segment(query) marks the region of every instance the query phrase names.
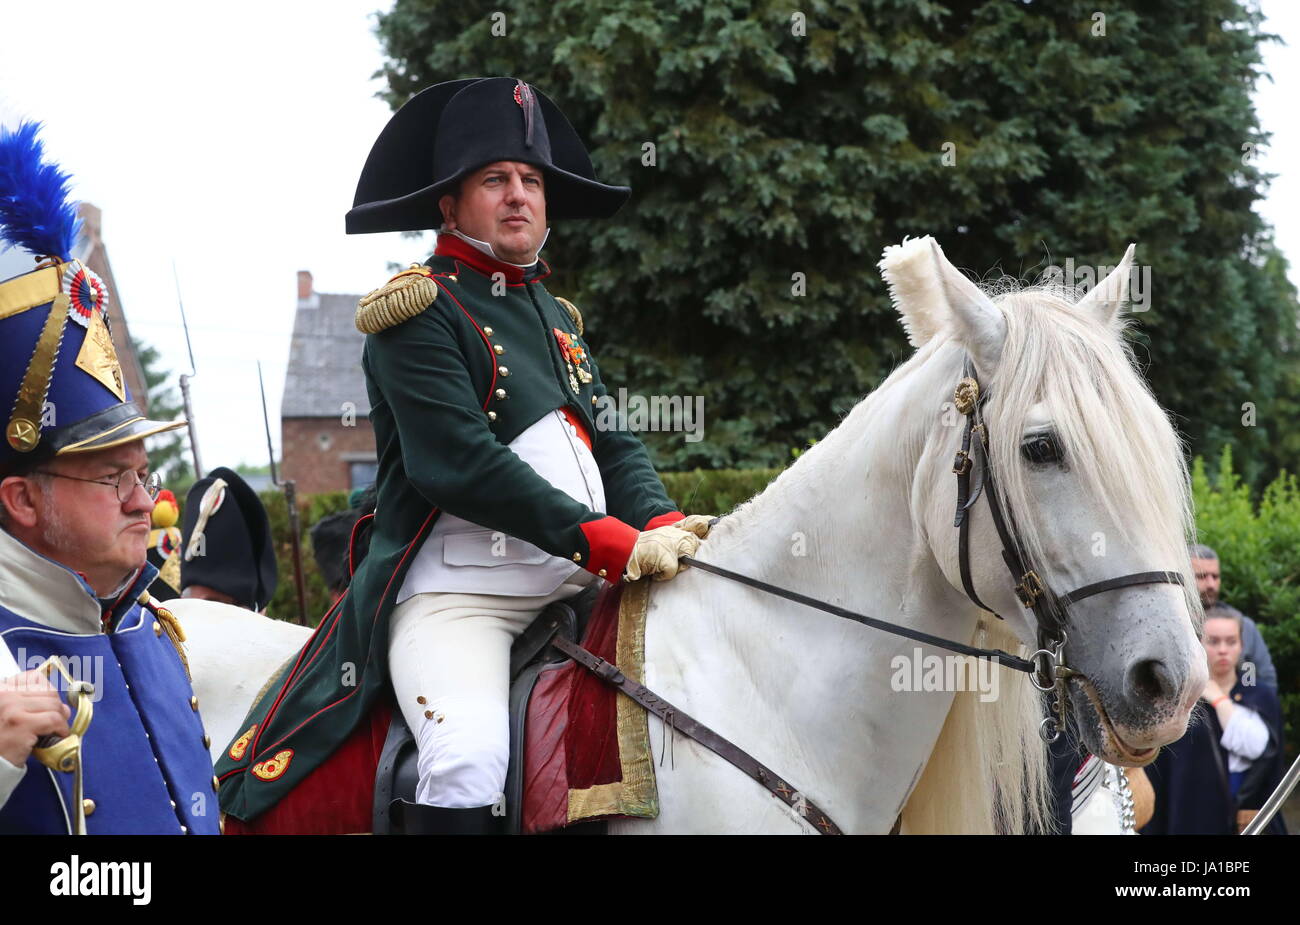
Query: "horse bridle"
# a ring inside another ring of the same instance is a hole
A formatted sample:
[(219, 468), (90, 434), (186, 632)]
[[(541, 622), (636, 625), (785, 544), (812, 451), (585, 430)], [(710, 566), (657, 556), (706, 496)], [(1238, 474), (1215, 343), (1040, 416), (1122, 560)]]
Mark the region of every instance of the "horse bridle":
[[(1051, 712), (1040, 725), (1040, 735), (1049, 745), (1059, 738), (1066, 722), (1066, 681), (1079, 673), (1065, 665), (1067, 606), (1105, 592), (1137, 585), (1164, 583), (1184, 585), (1183, 575), (1174, 571), (1153, 571), (1133, 573), (1086, 585), (1063, 595), (1055, 595), (1032, 566), (1019, 537), (1013, 515), (1003, 509), (988, 456), (988, 431), (982, 414), (987, 395), (981, 389), (969, 354), (964, 361), (963, 377), (954, 389), (954, 406), (965, 418), (961, 447), (955, 457), (952, 471), (957, 477), (957, 498), (954, 525), (959, 531), (958, 546), (960, 575), (965, 594), (975, 605), (1003, 620), (1002, 616), (982, 601), (974, 588), (970, 564), (970, 527), (972, 510), (979, 497), (984, 495), (1002, 546), (1002, 556), (1012, 576), (1016, 598), (1036, 616), (1038, 649), (1029, 657), (1035, 668), (1029, 675), (1035, 687), (1044, 692), (1055, 692)], [(982, 475), (972, 491), (970, 478), (977, 467)]]

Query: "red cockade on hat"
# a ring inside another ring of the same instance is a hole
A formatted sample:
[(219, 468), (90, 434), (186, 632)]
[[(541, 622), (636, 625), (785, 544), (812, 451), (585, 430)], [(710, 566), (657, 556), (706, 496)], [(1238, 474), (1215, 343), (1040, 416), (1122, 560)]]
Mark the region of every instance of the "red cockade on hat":
[(69, 317), (83, 327), (88, 327), (93, 315), (98, 311), (107, 322), (108, 291), (102, 280), (92, 271), (78, 262), (74, 261), (67, 264), (64, 272), (63, 281), (64, 288), (68, 292), (70, 301)]

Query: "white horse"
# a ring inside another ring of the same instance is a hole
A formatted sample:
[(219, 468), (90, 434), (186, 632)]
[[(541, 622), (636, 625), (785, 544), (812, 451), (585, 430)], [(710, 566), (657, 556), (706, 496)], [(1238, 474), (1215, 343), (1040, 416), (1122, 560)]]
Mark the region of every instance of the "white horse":
[(210, 752), (214, 763), (242, 730), (240, 725), (261, 691), (283, 664), (298, 652), (312, 633), (309, 628), (264, 616), (235, 606), (197, 599), (178, 599), (166, 603), (166, 607), (179, 619), (186, 636), (185, 644), (192, 676), (191, 681), (210, 743)]
[[(1181, 573), (1184, 585), (1146, 584), (1107, 591), (1071, 606), (1064, 657), (1079, 674), (1068, 682), (1069, 702), (1087, 748), (1111, 763), (1141, 767), (1182, 734), (1207, 672), (1195, 625), (1201, 615), (1184, 546), (1191, 528), (1187, 477), (1180, 441), (1136, 371), (1122, 336), (1120, 285), (1126, 292), (1133, 248), (1112, 275), (1076, 303), (1054, 290), (1034, 289), (989, 298), (950, 264), (932, 238), (888, 248), (881, 266), (917, 353), (763, 492), (718, 523), (697, 557), (890, 622), (953, 640), (1014, 651), (1036, 649), (1036, 620), (1017, 600), (985, 500), (972, 509), (970, 563), (977, 596), (1007, 618), (1005, 624), (978, 608), (961, 589), (954, 518), (956, 483), (951, 468), (964, 421), (951, 404), (968, 355), (985, 391), (990, 464), (1027, 554), (1048, 587), (1060, 593), (1125, 574), (1155, 570)], [(1037, 734), (1043, 702), (1025, 675), (1000, 668), (995, 698), (988, 691), (898, 690), (896, 666), (913, 661), (919, 647), (909, 640), (806, 608), (695, 569), (653, 587), (647, 620), (645, 685), (749, 752), (817, 804), (847, 833), (886, 833), (901, 818), (904, 832), (1010, 833), (1048, 825), (1044, 747)], [(811, 824), (731, 765), (651, 718), (656, 761), (661, 810), (657, 819), (612, 821), (612, 833), (796, 833), (813, 831)], [(225, 671), (201, 697), (207, 710), (226, 710), (222, 728), (237, 730), (247, 703), (227, 708)], [(1045, 437), (1059, 450), (1059, 461), (1030, 461), (1021, 444)], [(195, 665), (220, 654), (191, 646)], [(216, 637), (216, 649), (242, 642)], [(287, 647), (263, 665), (292, 656)]]

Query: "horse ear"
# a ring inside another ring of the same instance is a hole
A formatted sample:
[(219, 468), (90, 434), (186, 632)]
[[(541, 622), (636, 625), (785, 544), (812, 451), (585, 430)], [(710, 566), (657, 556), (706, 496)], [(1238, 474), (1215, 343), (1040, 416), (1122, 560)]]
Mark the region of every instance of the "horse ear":
[(1001, 313), (988, 296), (955, 267), (945, 256), (937, 243), (932, 242), (936, 267), (954, 325), (975, 362), (977, 369), (986, 376), (991, 376), (1000, 359), (1006, 334), (1006, 323)]
[(1130, 243), (1121, 261), (1111, 273), (1086, 293), (1076, 304), (1077, 309), (1091, 313), (1104, 324), (1109, 323), (1128, 300), (1129, 288), (1135, 245)]
[(947, 325), (948, 311), (934, 258), (934, 239), (929, 236), (904, 240), (903, 244), (885, 247), (878, 266), (887, 284), (894, 308), (899, 313), (910, 343), (918, 349)]
[(889, 286), (892, 302), (901, 315), (911, 343), (918, 348), (944, 328), (953, 328), (972, 354), (980, 370), (988, 375), (997, 364), (1005, 334), (1005, 321), (990, 299), (951, 264), (933, 237), (925, 236), (885, 248), (880, 265), (882, 275)]

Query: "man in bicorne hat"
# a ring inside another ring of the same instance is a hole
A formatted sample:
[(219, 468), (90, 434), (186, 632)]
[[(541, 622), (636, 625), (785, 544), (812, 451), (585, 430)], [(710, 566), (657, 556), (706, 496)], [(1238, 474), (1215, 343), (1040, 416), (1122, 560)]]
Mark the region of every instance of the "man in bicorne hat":
[(277, 587), (277, 570), (270, 519), (258, 495), (241, 476), (226, 467), (217, 467), (193, 485), (187, 495), (183, 522), (180, 579), (182, 597), (217, 601), (257, 612), (264, 611)]
[[(414, 265), (360, 301), (356, 324), (367, 336), (363, 359), (379, 453), (378, 498), (370, 550), (337, 610), (326, 619), (285, 684), (275, 686), (250, 716), (254, 743), (241, 761), (220, 761), (219, 774), (243, 782), (223, 793), (223, 807), (237, 818), (253, 818), (279, 797), (257, 766), (298, 781), (329, 754), (389, 683), (419, 745), (417, 804), (399, 803), (396, 823), (407, 832), (493, 831), (499, 820), (508, 753), (508, 659), (511, 642), (550, 602), (575, 595), (592, 582), (672, 577), (708, 531), (708, 518), (684, 516), (667, 497), (640, 441), (626, 429), (597, 429), (596, 413), (608, 392), (585, 340), (578, 308), (549, 294), (542, 282), (551, 270), (538, 256), (552, 219), (607, 218), (625, 202), (631, 190), (597, 183), (581, 140), (552, 101), (521, 80), (492, 78), (441, 83), (416, 95), (394, 115), (370, 151), (346, 225), (349, 234), (439, 228), (437, 248), (425, 265)], [(349, 664), (357, 668), (355, 688), (339, 683)]]
[[(0, 129), (0, 246), (15, 244), (38, 256), (37, 269), (0, 284), (0, 406), (5, 433), (0, 446), (0, 833), (217, 834), (219, 815), (208, 745), (188, 675), (179, 624), (146, 593), (158, 570), (146, 562), (150, 518), (161, 484), (150, 470), (142, 438), (186, 424), (145, 419), (127, 390), (109, 331), (104, 282), (70, 255), (77, 235), (74, 205), (65, 202), (67, 178), (44, 160), (35, 125), (25, 123), (12, 133)], [(68, 753), (80, 767), (81, 792), (56, 758)], [(78, 702), (78, 716), (71, 716), (56, 686)], [(24, 217), (43, 216), (39, 225)]]

